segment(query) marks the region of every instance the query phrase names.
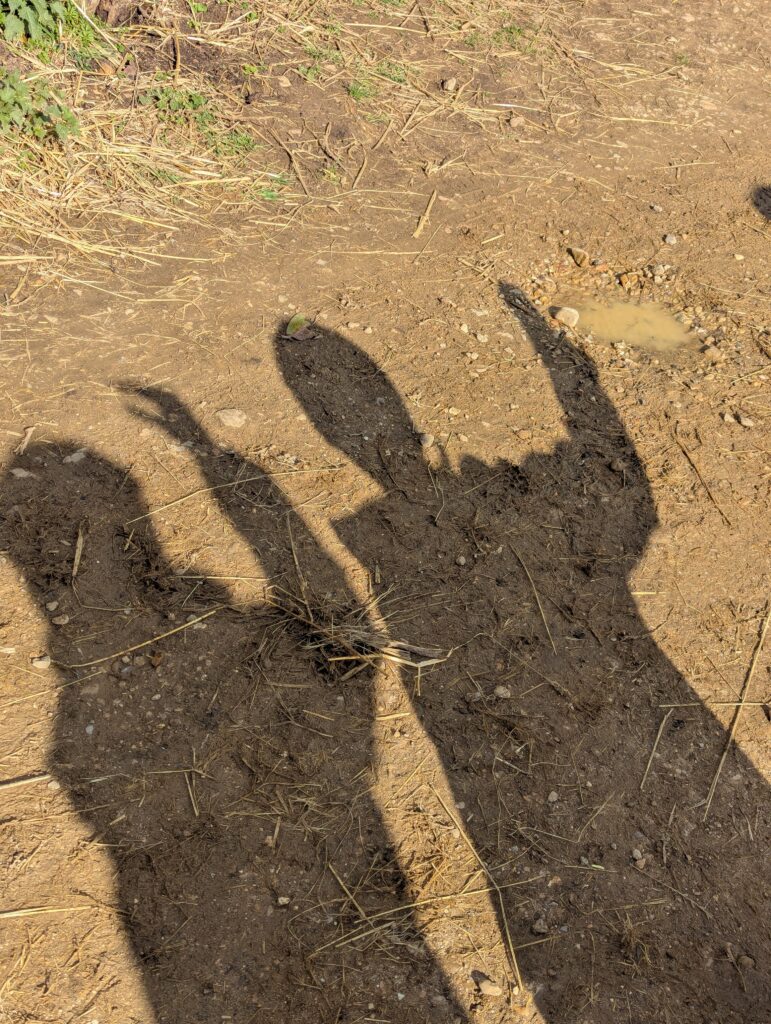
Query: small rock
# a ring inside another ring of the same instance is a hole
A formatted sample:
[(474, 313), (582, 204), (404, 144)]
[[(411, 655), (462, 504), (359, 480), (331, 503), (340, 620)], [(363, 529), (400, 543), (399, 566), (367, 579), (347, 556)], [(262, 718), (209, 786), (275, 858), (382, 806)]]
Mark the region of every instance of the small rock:
[(647, 858), (643, 856), (639, 859), (635, 861), (635, 867), (640, 870), (644, 870), (647, 862)]
[(456, 91), (457, 87), (457, 79), (454, 77), (450, 77), (442, 81), (442, 89), (446, 92), (451, 93)]
[(53, 600), (48, 602), (47, 602), (45, 606), (47, 611), (52, 612), (56, 611), (59, 606), (59, 600)]
[(32, 666), (36, 669), (44, 671), (50, 668), (51, 664), (51, 656), (45, 654), (32, 659)]
[(571, 307), (559, 307), (553, 311), (553, 316), (556, 321), (568, 327), (573, 328), (578, 324), (580, 317), (579, 311)]
[(435, 439), (433, 435), (429, 433), (422, 433), (419, 437), (420, 445), (425, 449), (430, 448), (434, 443)]
[(33, 478), (37, 475), (29, 471), (20, 467), (16, 467), (11, 469), (11, 475), (15, 477), (20, 479), (29, 478)]
[(72, 464), (77, 463), (86, 458), (87, 452), (81, 449), (70, 454), (63, 459), (63, 463), (68, 464)]
[(578, 267), (584, 267), (589, 261), (589, 253), (584, 249), (577, 247), (569, 247), (568, 252)]
[(500, 986), (489, 978), (485, 977), (478, 980), (478, 986), (479, 990), (482, 995), (494, 997), (497, 996), (501, 996), (503, 992)]
[(279, 76), (276, 80), (277, 84), (282, 88), (290, 88), (292, 83), (290, 79), (286, 76)]
[(678, 241), (677, 236), (673, 234), (666, 234), (663, 239), (666, 244), (672, 246), (676, 245)]
[(502, 699), (510, 699), (512, 695), (511, 690), (507, 686), (499, 685), (495, 687), (494, 692), (495, 697)]
[(552, 790), (548, 795), (547, 799), (549, 803), (556, 803), (559, 799), (559, 795), (556, 791)]
[(85, 731), (88, 736), (89, 736), (93, 735), (95, 728), (94, 723), (90, 723), (85, 727)]
[(236, 429), (243, 427), (247, 419), (246, 415), (242, 410), (235, 408), (226, 408), (217, 411), (216, 415), (224, 426)]
[(68, 624), (70, 620), (69, 615), (65, 613), (52, 617), (52, 623), (58, 626), (63, 626)]
[(656, 213), (662, 213), (663, 209), (660, 205), (656, 204), (651, 204), (650, 207), (651, 210)]
[(455, 561), (458, 566), (465, 566), (466, 564), (466, 560), (465, 556), (461, 555), (457, 557)]
[(57, 780), (53, 779), (47, 783), (47, 788), (52, 791), (59, 791), (61, 788), (61, 784)]
[(745, 414), (741, 412), (737, 412), (736, 417), (739, 424), (743, 427), (747, 428), (751, 428), (755, 425), (754, 420)]
[(745, 257), (744, 255), (737, 253), (734, 254), (734, 259), (739, 262), (744, 261)]
[(639, 849), (635, 848), (631, 852), (632, 859), (635, 861), (639, 861), (643, 858), (643, 854)]
[(291, 898), (287, 896), (277, 896), (277, 902), (278, 906), (287, 906), (291, 903)]
[(734, 416), (729, 412), (723, 412), (721, 415), (722, 420), (727, 424), (735, 424), (736, 420)]
[(541, 917), (536, 920), (531, 927), (533, 934), (542, 935), (548, 934), (549, 929), (545, 919)]
[(742, 968), (747, 969), (751, 969), (755, 967), (755, 962), (754, 958), (747, 954), (742, 954), (736, 958), (737, 965)]

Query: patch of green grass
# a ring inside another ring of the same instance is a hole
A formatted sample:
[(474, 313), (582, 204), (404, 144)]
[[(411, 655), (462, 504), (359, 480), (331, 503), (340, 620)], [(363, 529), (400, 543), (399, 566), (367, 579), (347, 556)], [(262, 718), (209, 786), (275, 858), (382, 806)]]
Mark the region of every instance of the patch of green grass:
[(404, 84), (407, 80), (406, 71), (403, 65), (389, 60), (382, 60), (376, 67), (376, 72), (380, 75), (398, 84)]
[(218, 112), (208, 97), (198, 91), (181, 89), (171, 85), (160, 85), (140, 96), (140, 103), (154, 107), (160, 120), (171, 126), (192, 128), (206, 145), (212, 149), (216, 155), (225, 159), (231, 159), (246, 156), (257, 148), (258, 143), (250, 133), (241, 129), (222, 130), (219, 124)]
[(215, 151), (219, 156), (230, 158), (247, 155), (255, 150), (258, 144), (252, 135), (242, 130), (234, 129), (222, 135), (212, 139)]
[(209, 128), (215, 120), (215, 115), (210, 108), (209, 99), (199, 92), (168, 86), (158, 86), (139, 96), (140, 103), (154, 107), (162, 121), (179, 126), (191, 124), (200, 131)]
[(351, 98), (358, 102), (372, 99), (377, 93), (375, 86), (365, 78), (358, 78), (350, 82), (347, 88), (348, 93)]
[(519, 48), (523, 39), (525, 33), (525, 29), (513, 22), (506, 21), (492, 35), (492, 40), (494, 44), (501, 46), (508, 46), (512, 48)]
[(64, 142), (68, 137), (79, 132), (78, 122), (75, 116), (48, 87), (43, 81), (34, 79), (27, 81), (22, 80), (17, 72), (9, 72), (0, 79), (0, 134), (18, 133), (31, 136), (39, 141), (53, 141)]

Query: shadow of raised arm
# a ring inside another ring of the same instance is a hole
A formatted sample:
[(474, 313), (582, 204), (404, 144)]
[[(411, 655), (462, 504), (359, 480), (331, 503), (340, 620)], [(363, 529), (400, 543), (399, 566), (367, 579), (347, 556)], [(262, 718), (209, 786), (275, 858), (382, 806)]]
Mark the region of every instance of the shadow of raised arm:
[(601, 513), (608, 535), (617, 529), (623, 535), (627, 552), (637, 558), (642, 554), (650, 534), (658, 522), (649, 482), (634, 445), (615, 407), (599, 381), (597, 369), (592, 359), (571, 342), (566, 332), (552, 330), (537, 309), (521, 290), (502, 281), (499, 288), (502, 297), (517, 318), (548, 372), (557, 398), (563, 411), (569, 439), (560, 454), (560, 464), (570, 466), (589, 487), (596, 485), (608, 492), (603, 496)]
[(155, 415), (137, 406), (133, 411), (135, 415), (158, 426), (177, 442), (185, 443), (195, 438), (199, 449), (193, 449), (200, 470), (219, 508), (261, 562), (268, 576), (275, 580), (295, 570), (339, 596), (346, 591), (343, 571), (323, 551), (286, 494), (268, 470), (243, 455), (224, 450), (211, 436), (181, 399), (169, 391), (157, 388), (124, 388), (154, 407)]

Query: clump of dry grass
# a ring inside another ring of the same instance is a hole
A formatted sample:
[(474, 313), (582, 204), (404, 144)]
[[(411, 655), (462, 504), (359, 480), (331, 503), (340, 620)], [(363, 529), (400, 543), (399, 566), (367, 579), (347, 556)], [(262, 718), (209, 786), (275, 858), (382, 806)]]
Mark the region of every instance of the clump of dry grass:
[(408, 642), (391, 639), (387, 634), (376, 627), (373, 620), (381, 615), (376, 596), (360, 606), (348, 606), (336, 603), (328, 597), (322, 602), (311, 596), (308, 587), (300, 576), (299, 594), (276, 586), (269, 594), (269, 602), (278, 614), (287, 621), (305, 649), (311, 651), (327, 671), (333, 671), (342, 682), (383, 661), (420, 670), (440, 663), (449, 657), (449, 653), (436, 648), (419, 646)]
[[(116, 260), (156, 261), (163, 242), (186, 225), (207, 221), (212, 211), (235, 206), (264, 209), (268, 226), (275, 222), (276, 200), (282, 200), (282, 212), (296, 214), (297, 206), (354, 194), (366, 169), (367, 154), (391, 131), (403, 142), (416, 132), (436, 129), (443, 119), (453, 128), (500, 129), (512, 105), (491, 102), (475, 81), (481, 66), (508, 66), (554, 50), (544, 16), (535, 5), (518, 3), (504, 11), (491, 0), (459, 0), (450, 7), (437, 3), (415, 6), (381, 0), (343, 5), (327, 0), (311, 5), (255, 0), (247, 7), (191, 5), (178, 0), (160, 0), (141, 21), (115, 30), (96, 23), (77, 5), (90, 39), (86, 53), (64, 32), (60, 46), (44, 51), (0, 44), (25, 79), (45, 80), (77, 118), (80, 130), (61, 143), (42, 142), (20, 134), (0, 136), (0, 227), (12, 241), (0, 260), (28, 272), (75, 257), (115, 267)], [(329, 137), (287, 141), (300, 116), (296, 88), (310, 88), (327, 111), (345, 110), (357, 125), (352, 136), (342, 140)]]

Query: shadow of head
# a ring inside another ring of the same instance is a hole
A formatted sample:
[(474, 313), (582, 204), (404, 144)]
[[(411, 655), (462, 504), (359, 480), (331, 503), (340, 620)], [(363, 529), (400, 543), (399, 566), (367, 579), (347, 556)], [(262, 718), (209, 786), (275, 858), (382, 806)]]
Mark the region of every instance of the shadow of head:
[(763, 186), (757, 186), (752, 193), (752, 200), (753, 204), (760, 214), (768, 220), (771, 220), (771, 185), (765, 185)]
[(116, 597), (127, 590), (136, 566), (125, 556), (126, 522), (147, 512), (137, 483), (125, 470), (92, 452), (68, 443), (54, 445), (39, 443), (30, 445), (23, 454), (16, 456), (0, 480), (0, 546), (23, 571), (29, 588), (40, 597), (52, 593), (52, 600), (60, 588), (71, 585), (75, 568), (79, 583), (103, 581), (109, 576), (110, 590)]
[(412, 420), (399, 394), (385, 372), (358, 346), (338, 333), (315, 325), (299, 338), (287, 337), (284, 323), (274, 337), (276, 357), (283, 378), (312, 423), (325, 440), (385, 487), (388, 483), (381, 456), (382, 450), (422, 457), (419, 438)]

